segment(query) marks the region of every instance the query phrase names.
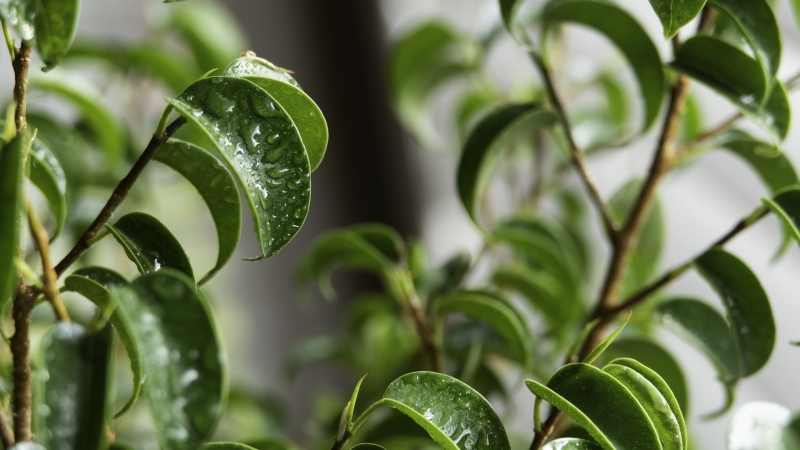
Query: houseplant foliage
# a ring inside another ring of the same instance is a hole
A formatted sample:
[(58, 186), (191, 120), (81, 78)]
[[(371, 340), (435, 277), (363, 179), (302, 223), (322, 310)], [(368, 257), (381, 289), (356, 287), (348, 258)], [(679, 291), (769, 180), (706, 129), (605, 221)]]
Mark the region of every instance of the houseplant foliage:
[[(330, 232), (318, 238), (297, 274), (301, 285), (316, 281), (325, 297), (336, 298), (330, 275), (340, 268), (376, 274), (384, 289), (353, 299), (347, 332), (313, 339), (298, 347), (290, 364), (292, 374), (311, 364), (334, 363), (363, 376), (343, 411), (321, 403), (318, 449), (330, 447), (330, 433), (335, 433), (333, 449), (352, 448), (539, 449), (684, 449), (690, 446), (691, 419), (729, 420), (728, 449), (798, 449), (798, 417), (781, 405), (751, 402), (732, 413), (738, 383), (762, 370), (778, 343), (770, 298), (747, 263), (724, 248), (728, 242), (771, 213), (780, 220), (783, 241), (778, 256), (797, 238), (800, 194), (797, 173), (781, 148), (790, 124), (789, 93), (797, 80), (776, 77), (783, 53), (773, 2), (763, 0), (651, 0), (652, 12), (660, 21), (671, 51), (662, 51), (629, 11), (609, 0), (499, 0), (497, 24), (471, 36), (437, 20), (418, 24), (396, 41), (389, 56), (388, 80), (397, 116), (423, 147), (457, 159), (456, 188), (463, 207), (484, 240), (478, 256), (457, 253), (440, 265), (429, 261), (422, 245), (381, 224), (364, 224)], [(657, 197), (660, 184), (674, 171), (719, 150), (735, 155), (764, 181), (763, 201), (726, 233), (679, 266), (665, 269), (658, 264), (664, 245), (665, 214)], [(715, 367), (725, 401), (689, 415), (688, 404), (692, 382), (660, 340), (664, 332), (672, 332), (697, 349)], [(564, 67), (571, 55), (564, 51), (564, 25), (586, 28), (609, 41), (632, 76), (626, 86), (615, 65), (601, 66), (575, 82)], [(637, 178), (618, 181), (620, 189), (605, 199), (590, 172), (591, 157), (623, 148), (651, 155), (650, 169)], [(491, 81), (487, 59), (492, 47), (505, 38), (516, 42), (519, 58), (528, 58), (539, 76), (512, 91)], [(513, 420), (515, 394), (514, 381), (521, 379), (535, 399), (534, 424), (522, 436), (496, 422)], [(737, 112), (719, 124), (704, 124), (691, 87), (704, 84)], [(670, 295), (669, 283), (693, 270), (719, 295), (699, 300)], [(449, 126), (443, 128), (434, 117), (433, 108), (450, 112)], [(610, 250), (607, 262), (595, 253), (600, 245)], [(483, 398), (503, 407), (498, 416)]]
[[(74, 42), (80, 7), (80, 0), (10, 0), (0, 4), (0, 19), (13, 66), (14, 87), (4, 121), (0, 159), (0, 309), (13, 334), (3, 333), (3, 401), (0, 410), (0, 443), (7, 449), (212, 448), (252, 448), (238, 443), (214, 442), (217, 425), (229, 401), (234, 406), (243, 394), (236, 391), (229, 395), (227, 362), (213, 308), (202, 287), (229, 262), (241, 238), (243, 199), (252, 216), (259, 245), (252, 260), (275, 256), (296, 234), (308, 214), (311, 172), (319, 166), (327, 147), (328, 129), (321, 111), (289, 73), (248, 51), (236, 23), (222, 7), (206, 2), (158, 6), (159, 26), (152, 29), (151, 41), (135, 43)], [(136, 210), (152, 192), (145, 191), (151, 165), (164, 165), (195, 190), (208, 209), (217, 233), (218, 253), (208, 273), (197, 273), (177, 237), (157, 218)], [(162, 113), (153, 115), (122, 102), (127, 117), (120, 121), (95, 86), (102, 85), (93, 75), (142, 99), (155, 90)], [(103, 239), (115, 241), (140, 274), (129, 280), (91, 251)], [(52, 112), (54, 98), (70, 109), (72, 121)], [(152, 425), (144, 434), (137, 430), (143, 414)], [(133, 447), (123, 438), (150, 443)], [(150, 128), (139, 137), (137, 128)], [(126, 386), (116, 390), (117, 378)]]

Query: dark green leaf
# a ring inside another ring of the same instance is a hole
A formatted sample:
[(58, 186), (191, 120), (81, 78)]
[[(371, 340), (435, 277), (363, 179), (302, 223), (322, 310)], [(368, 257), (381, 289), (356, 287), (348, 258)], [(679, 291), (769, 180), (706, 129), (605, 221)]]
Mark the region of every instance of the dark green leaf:
[(791, 162), (775, 145), (758, 140), (746, 133), (738, 130), (732, 130), (722, 137), (721, 147), (731, 152), (741, 158), (751, 166), (773, 194), (784, 188), (798, 183), (798, 176)]
[(582, 439), (570, 438), (563, 438), (548, 442), (541, 450), (593, 450), (600, 449), (601, 447), (590, 441)]
[(503, 150), (510, 140), (538, 128), (549, 126), (557, 120), (554, 113), (542, 109), (535, 104), (530, 103), (506, 106), (490, 114), (481, 120), (472, 131), (464, 146), (458, 168), (457, 177), (457, 185), (460, 198), (468, 213), (475, 223), (480, 226), (479, 216), (477, 208), (490, 177), (492, 169), (500, 159)]
[(267, 438), (269, 439), (264, 439), (254, 442), (247, 443), (252, 447), (257, 450), (299, 450), (296, 446), (290, 442), (283, 439), (277, 438)]
[(218, 239), (218, 256), (215, 266), (197, 284), (202, 285), (213, 277), (227, 262), (235, 251), (239, 241), (242, 225), (241, 206), (238, 189), (230, 172), (213, 156), (201, 148), (189, 143), (173, 139), (165, 143), (154, 158), (179, 173), (185, 178), (196, 188), (208, 207), (216, 227)]
[(241, 32), (242, 28), (228, 10), (219, 4), (211, 2), (193, 2), (179, 7), (168, 9), (168, 17), (165, 24), (168, 29), (178, 31), (189, 45), (198, 64), (203, 72), (213, 69), (221, 69), (225, 67), (242, 52), (246, 49), (246, 40)]
[(96, 334), (91, 334), (81, 325), (70, 323), (60, 323), (49, 332), (42, 343), (43, 367), (47, 374), (43, 389), (43, 404), (39, 407), (40, 423), (37, 439), (51, 450), (76, 450), (101, 448), (106, 439), (107, 428), (110, 424), (113, 401), (113, 330), (108, 326)]
[(77, 29), (81, 0), (36, 0), (37, 8), (34, 19), (36, 47), (45, 65), (45, 70), (49, 70), (58, 65), (66, 55), (72, 43)]
[(760, 66), (757, 61), (732, 45), (715, 37), (700, 35), (691, 38), (682, 44), (672, 65), (675, 69), (692, 77), (705, 84), (730, 101), (745, 115), (766, 131), (777, 142), (781, 141), (787, 136), (790, 120), (790, 107), (785, 89), (778, 81), (769, 92), (769, 97), (764, 101), (764, 96), (768, 90)]
[(561, 324), (569, 314), (569, 305), (560, 295), (560, 289), (555, 279), (547, 273), (519, 264), (499, 269), (492, 277), (492, 282), (501, 287), (514, 290), (522, 294), (536, 310), (543, 313), (552, 330)]
[(444, 450), (509, 450), (510, 446), (504, 426), (490, 404), (477, 392), (457, 379), (441, 374), (429, 372), (415, 372), (401, 376), (389, 385), (381, 402), (400, 411), (411, 418), (427, 432)]
[(376, 444), (366, 443), (362, 443), (352, 447), (352, 450), (386, 450), (385, 448)]
[(250, 446), (238, 443), (226, 442), (214, 442), (212, 443), (206, 443), (199, 447), (200, 450), (259, 450)]
[(548, 382), (546, 386), (531, 380), (526, 380), (526, 385), (534, 394), (558, 408), (589, 433), (599, 444), (605, 450), (661, 449), (660, 440), (647, 414), (633, 395), (620, 382), (601, 370), (590, 365), (580, 363), (566, 365), (557, 371)]
[(142, 213), (131, 213), (121, 217), (113, 226), (106, 223), (106, 227), (124, 249), (126, 254), (131, 261), (135, 263), (140, 273), (145, 274), (156, 272), (165, 269), (174, 269), (184, 273), (193, 279), (193, 272), (188, 258), (177, 240), (162, 223), (152, 216)]
[(512, 36), (516, 38), (516, 23), (515, 23), (517, 12), (524, 0), (499, 0), (501, 14), (504, 26)]
[(468, 136), (468, 132), (473, 126), (475, 121), (491, 108), (494, 99), (486, 89), (476, 89), (468, 91), (463, 95), (455, 109), (455, 120), (461, 142), (465, 142)]
[(403, 239), (397, 231), (386, 225), (378, 223), (364, 223), (349, 227), (349, 230), (353, 232), (380, 252), (390, 261), (399, 261), (405, 252), (405, 244)]
[(35, 140), (28, 155), (30, 159), (30, 172), (29, 177), (32, 183), (36, 185), (47, 200), (55, 219), (56, 225), (50, 240), (54, 240), (59, 236), (67, 217), (66, 187), (66, 176), (60, 164), (47, 146), (40, 141)]
[(770, 303), (758, 279), (748, 266), (732, 254), (719, 249), (714, 249), (708, 251), (695, 260), (695, 266), (701, 274), (718, 293), (727, 311), (733, 335), (741, 356), (741, 376), (746, 377), (760, 370), (767, 362), (774, 348), (776, 331)]
[(800, 212), (800, 188), (792, 187), (779, 192), (773, 199), (763, 198), (764, 204), (772, 210), (785, 225), (788, 230), (791, 230), (791, 236), (800, 243)]
[(137, 332), (130, 317), (124, 308), (117, 308), (116, 301), (109, 289), (128, 285), (128, 281), (117, 273), (108, 269), (96, 267), (86, 267), (77, 270), (65, 279), (64, 285), (67, 290), (78, 292), (91, 301), (102, 311), (107, 311), (113, 307), (113, 312), (110, 317), (110, 321), (114, 326), (126, 350), (130, 364), (133, 385), (131, 397), (116, 415), (117, 418), (130, 409), (138, 399), (143, 385), (143, 372), (141, 346)]
[(10, 299), (16, 284), (16, 269), (15, 260), (18, 255), (19, 239), (20, 216), (22, 209), (22, 184), (24, 173), (23, 166), (23, 153), (24, 139), (21, 133), (3, 147), (0, 156), (0, 309), (4, 310)]
[(726, 442), (728, 450), (797, 450), (796, 443), (785, 437), (784, 430), (791, 422), (792, 414), (789, 409), (781, 405), (774, 403), (759, 401), (757, 402), (749, 402), (737, 409), (730, 420)]
[(665, 39), (670, 39), (684, 26), (690, 22), (698, 15), (705, 5), (706, 0), (650, 0), (650, 3), (660, 20), (663, 28)]
[(599, 0), (551, 0), (544, 9), (542, 20), (547, 29), (564, 22), (578, 23), (592, 28), (604, 35), (617, 46), (631, 65), (638, 81), (645, 106), (644, 130), (649, 128), (659, 115), (665, 91), (665, 80), (661, 60), (657, 49), (641, 25), (623, 9), (610, 2)]
[(298, 131), (290, 117), (268, 93), (251, 82), (240, 78), (224, 77), (213, 77), (197, 81), (176, 99), (167, 100), (191, 122), (200, 127), (220, 152), (244, 188), (253, 214), (257, 236), (261, 245), (262, 255), (254, 259), (266, 258), (275, 254), (289, 242), (299, 230), (307, 216), (310, 199), (310, 183), (309, 160)]
[(192, 281), (179, 272), (164, 270), (159, 272), (141, 276), (132, 282), (130, 288), (119, 288), (114, 290), (119, 306), (128, 313), (141, 340), (144, 370), (147, 377), (145, 390), (159, 442), (162, 448), (193, 450), (211, 434), (217, 422), (227, 395), (227, 377), (226, 360), (213, 314), (207, 300), (195, 288)]

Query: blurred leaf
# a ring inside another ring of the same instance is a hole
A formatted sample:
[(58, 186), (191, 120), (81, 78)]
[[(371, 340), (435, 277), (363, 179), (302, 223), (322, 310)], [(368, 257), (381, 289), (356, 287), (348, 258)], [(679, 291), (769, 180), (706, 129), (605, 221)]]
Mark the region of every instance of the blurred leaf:
[(228, 10), (216, 2), (189, 2), (191, 3), (163, 11), (167, 14), (165, 24), (167, 29), (178, 31), (188, 44), (200, 68), (204, 72), (215, 68), (220, 69), (225, 67), (242, 52), (246, 49), (246, 40), (241, 31), (243, 29)]
[(5, 145), (0, 153), (0, 310), (5, 311), (17, 284), (15, 260), (18, 255), (20, 218), (22, 207), (22, 185), (24, 173), (23, 158), (24, 134), (19, 134)]
[(455, 122), (462, 142), (465, 142), (472, 127), (477, 118), (480, 118), (485, 112), (491, 108), (494, 100), (492, 96), (484, 89), (470, 90), (463, 94), (456, 107)]
[(386, 225), (378, 223), (364, 223), (355, 225), (349, 227), (350, 230), (383, 254), (389, 261), (399, 261), (405, 252), (405, 244), (402, 238), (396, 230)]
[(255, 442), (248, 443), (251, 447), (257, 450), (298, 450), (298, 447), (294, 446), (291, 442), (281, 439), (275, 438), (269, 438), (271, 439), (266, 439)]
[(541, 450), (594, 450), (602, 448), (595, 443), (586, 440), (573, 438), (561, 438), (548, 442)]
[(695, 138), (703, 132), (704, 118), (702, 109), (696, 95), (690, 93), (687, 97), (685, 105), (685, 112), (682, 118), (680, 133), (680, 141), (683, 142), (689, 141)]
[[(86, 156), (88, 144), (72, 125), (67, 125), (48, 116), (30, 112), (27, 116), (29, 127), (37, 129), (37, 134), (35, 142), (41, 142), (55, 155), (64, 171), (66, 179), (66, 185), (70, 187), (66, 192), (68, 203), (71, 207), (76, 201), (76, 196), (83, 187), (90, 185), (95, 181), (89, 165), (86, 161)], [(68, 209), (68, 220), (78, 212)]]
[(701, 11), (705, 5), (706, 0), (691, 0), (687, 1), (681, 0), (650, 0), (650, 3), (661, 22), (663, 29), (664, 39), (671, 39), (684, 26), (693, 20)]
[(445, 450), (511, 450), (504, 426), (490, 404), (477, 392), (457, 379), (441, 374), (429, 372), (414, 372), (402, 376), (390, 384), (380, 402), (397, 410), (411, 418), (419, 425)]
[(123, 248), (129, 259), (135, 263), (140, 273), (144, 275), (166, 269), (174, 269), (194, 278), (190, 262), (179, 242), (162, 223), (149, 214), (135, 212), (127, 214), (121, 218), (113, 225), (105, 224), (106, 228), (115, 238)]
[(600, 83), (601, 88), (606, 101), (607, 110), (606, 111), (612, 123), (618, 126), (624, 125), (628, 118), (629, 114), (629, 110), (626, 91), (620, 82), (610, 75), (606, 75), (601, 78)]
[(746, 403), (737, 410), (730, 419), (726, 440), (727, 450), (797, 450), (797, 444), (785, 438), (784, 430), (790, 423), (792, 414), (789, 409), (779, 404), (759, 401)]
[(526, 380), (527, 387), (538, 397), (558, 408), (584, 429), (606, 450), (661, 449), (661, 444), (658, 435), (645, 411), (630, 391), (610, 375), (588, 364), (578, 363), (565, 365), (551, 377), (546, 386), (532, 380)]
[(242, 215), (239, 194), (235, 181), (229, 171), (213, 156), (201, 148), (190, 143), (172, 139), (163, 145), (155, 157), (156, 160), (176, 171), (194, 186), (207, 205), (216, 226), (218, 241), (218, 256), (215, 266), (198, 282), (199, 286), (210, 280), (228, 261), (235, 251), (239, 241), (242, 225)]
[(33, 442), (22, 442), (12, 446), (10, 450), (49, 450), (38, 443)]
[(130, 409), (138, 400), (143, 384), (143, 373), (141, 347), (138, 334), (130, 317), (124, 308), (117, 308), (116, 299), (111, 295), (110, 288), (126, 286), (129, 284), (125, 278), (112, 270), (98, 267), (84, 267), (76, 271), (65, 279), (64, 283), (66, 290), (75, 291), (94, 303), (102, 311), (114, 310), (109, 319), (114, 326), (126, 350), (130, 364), (133, 383), (131, 397), (128, 401), (114, 417), (119, 417)]
[(238, 443), (226, 442), (214, 442), (212, 443), (206, 443), (199, 447), (199, 450), (259, 450), (255, 448), (247, 445)]
[(30, 159), (30, 172), (29, 177), (32, 183), (42, 192), (50, 207), (55, 219), (55, 229), (51, 235), (51, 241), (56, 239), (60, 234), (66, 221), (67, 213), (66, 194), (67, 190), (65, 174), (59, 162), (45, 144), (35, 139), (28, 155)]
[(766, 198), (762, 199), (763, 203), (772, 210), (790, 232), (791, 236), (800, 243), (800, 213), (800, 188), (796, 187), (792, 187), (781, 191), (772, 199)]
[(554, 113), (542, 109), (536, 104), (529, 103), (506, 106), (484, 117), (473, 129), (464, 146), (459, 163), (457, 175), (457, 185), (460, 198), (468, 213), (477, 226), (481, 226), (477, 209), (478, 204), (482, 198), (492, 170), (503, 155), (502, 151), (511, 140), (539, 128), (548, 126), (556, 122), (556, 117)]
[(81, 0), (36, 0), (36, 11), (34, 19), (36, 47), (45, 65), (45, 71), (49, 70), (58, 65), (67, 54), (74, 38), (77, 29)]
[(767, 87), (761, 68), (756, 60), (726, 42), (711, 36), (699, 35), (691, 38), (682, 44), (671, 67), (705, 84), (730, 101), (745, 115), (767, 132), (776, 143), (782, 141), (788, 133), (790, 118), (790, 107), (785, 89), (780, 82), (776, 82), (769, 92), (769, 97), (763, 102)]
[(22, 40), (29, 42), (33, 41), (35, 28), (34, 24), (36, 8), (36, 2), (29, 0), (6, 0), (0, 3), (0, 15), (5, 23), (7, 24), (17, 32)]
[(751, 166), (773, 194), (784, 188), (798, 183), (798, 176), (790, 160), (773, 144), (758, 140), (746, 133), (738, 130), (731, 130), (723, 136), (720, 146), (738, 156)]
[(178, 271), (164, 270), (159, 272), (141, 276), (132, 282), (129, 288), (118, 288), (114, 290), (119, 306), (129, 314), (141, 341), (146, 384), (145, 390), (158, 440), (162, 448), (193, 450), (211, 434), (217, 423), (227, 396), (227, 362), (213, 313), (202, 293), (195, 291), (194, 282)]
[(592, 28), (606, 37), (621, 51), (631, 65), (638, 81), (645, 106), (645, 116), (643, 122), (643, 129), (647, 129), (654, 123), (660, 112), (666, 86), (661, 60), (657, 49), (642, 26), (624, 10), (612, 3), (600, 0), (551, 0), (544, 8), (542, 19), (546, 31), (558, 24), (567, 22), (581, 24)]
[(43, 404), (39, 406), (40, 424), (37, 439), (51, 450), (68, 450), (101, 449), (107, 447), (106, 434), (110, 424), (113, 401), (113, 335), (110, 325), (93, 335), (82, 326), (74, 323), (59, 323), (45, 336), (42, 344), (43, 368), (47, 373), (43, 389)]
[(299, 133), (291, 118), (267, 92), (247, 80), (229, 77), (210, 77), (194, 83), (176, 99), (168, 99), (169, 103), (192, 123), (200, 127), (216, 148), (237, 177), (246, 193), (255, 224), (256, 233), (260, 243), (262, 255), (252, 259), (262, 259), (274, 255), (290, 241), (301, 227), (308, 212), (310, 197), (310, 177), (308, 157)]
[(569, 306), (560, 295), (561, 289), (555, 279), (547, 273), (518, 264), (497, 270), (492, 277), (492, 282), (501, 287), (519, 292), (532, 306), (537, 311), (543, 313), (551, 330), (560, 326), (569, 314)]
[(386, 450), (385, 448), (380, 446), (376, 444), (366, 443), (362, 443), (352, 447), (352, 450)]

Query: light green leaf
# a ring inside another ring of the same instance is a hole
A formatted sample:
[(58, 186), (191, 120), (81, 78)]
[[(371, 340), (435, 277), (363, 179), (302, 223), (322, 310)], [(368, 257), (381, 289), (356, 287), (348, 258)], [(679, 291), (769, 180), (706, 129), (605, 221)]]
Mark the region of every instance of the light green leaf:
[(36, 1), (28, 0), (4, 0), (0, 5), (0, 16), (6, 24), (16, 31), (22, 40), (29, 42), (33, 41), (35, 28), (34, 24), (36, 8)]
[(460, 381), (449, 376), (430, 372), (414, 372), (402, 376), (391, 383), (380, 402), (397, 410), (411, 418), (419, 425), (445, 450), (510, 450), (508, 438), (503, 424), (489, 403), (476, 391)]
[(380, 252), (389, 260), (394, 262), (399, 261), (405, 253), (405, 244), (403, 239), (397, 231), (386, 225), (378, 223), (364, 223), (355, 225), (349, 227), (349, 230), (353, 232)]
[(493, 169), (502, 155), (502, 151), (511, 140), (538, 128), (545, 127), (555, 123), (556, 117), (554, 113), (542, 109), (536, 104), (529, 103), (505, 106), (482, 119), (473, 129), (464, 146), (459, 163), (457, 174), (457, 185), (460, 198), (469, 215), (477, 225), (481, 226), (477, 209)]
[(351, 393), (351, 398), (349, 403), (347, 417), (347, 426), (349, 427), (352, 423), (356, 403), (361, 386), (362, 382), (363, 382), (367, 375), (363, 375), (359, 380), (356, 385), (352, 394)]
[(280, 438), (269, 438), (267, 439), (263, 439), (256, 442), (249, 442), (248, 444), (252, 447), (257, 450), (300, 450), (295, 445), (290, 442)]
[(650, 0), (650, 3), (662, 24), (665, 39), (671, 39), (681, 28), (689, 23), (698, 15), (705, 5), (706, 0)]
[(680, 142), (687, 142), (697, 137), (703, 132), (704, 122), (704, 114), (698, 99), (697, 96), (690, 93), (687, 97), (685, 105), (686, 110), (682, 118), (680, 133)]
[(500, 287), (513, 290), (521, 293), (534, 309), (543, 313), (551, 329), (554, 329), (561, 324), (570, 313), (569, 304), (560, 296), (561, 290), (556, 280), (548, 273), (530, 268), (520, 264), (499, 269), (492, 277), (492, 282)]
[(587, 364), (591, 364), (613, 343), (616, 338), (622, 331), (628, 323), (632, 314), (632, 312), (621, 325), (606, 337), (596, 346), (584, 360), (583, 362)]
[(49, 70), (58, 65), (67, 54), (74, 38), (77, 29), (81, 0), (36, 0), (37, 7), (34, 19), (36, 47), (45, 65), (45, 70)]
[[(77, 450), (102, 448), (110, 421), (111, 406), (113, 402), (113, 335), (110, 325), (95, 334), (90, 334), (83, 326), (72, 323), (58, 323), (45, 337), (42, 344), (43, 369), (46, 373), (43, 389), (43, 403), (40, 407), (38, 440), (50, 450)], [(48, 414), (40, 413), (45, 407)]]
[(551, 377), (546, 386), (532, 380), (527, 380), (526, 385), (533, 393), (562, 411), (591, 435), (604, 450), (662, 449), (659, 438), (644, 409), (624, 385), (611, 376), (599, 369), (587, 364), (578, 363), (565, 365)]
[(229, 64), (224, 71), (223, 76), (266, 78), (284, 82), (289, 84), (297, 88), (302, 88), (288, 70), (279, 67), (265, 59), (257, 57), (254, 53), (246, 53)]
[(246, 40), (242, 33), (243, 28), (226, 8), (215, 2), (192, 2), (187, 4), (164, 11), (168, 13), (165, 22), (165, 29), (178, 31), (189, 46), (202, 72), (225, 67), (242, 52), (247, 48)]
[(741, 377), (747, 377), (761, 369), (768, 361), (774, 347), (776, 331), (770, 303), (758, 279), (746, 264), (733, 255), (720, 249), (714, 249), (708, 251), (695, 260), (695, 267), (720, 296), (727, 311), (733, 335), (741, 356)]
[(199, 447), (200, 450), (257, 450), (256, 448), (246, 445), (238, 443), (226, 442), (214, 442), (212, 443), (206, 443)]
[(177, 172), (193, 185), (205, 202), (209, 209), (217, 231), (218, 241), (218, 256), (215, 266), (197, 284), (201, 285), (210, 280), (228, 261), (235, 251), (239, 241), (242, 225), (241, 205), (238, 190), (231, 174), (216, 158), (201, 148), (187, 142), (171, 139), (163, 145), (161, 149), (156, 155), (155, 160), (159, 161)]
[(19, 239), (20, 216), (22, 209), (22, 183), (24, 174), (23, 159), (24, 134), (19, 134), (2, 148), (0, 155), (0, 310), (5, 310), (16, 285), (16, 274), (15, 259), (18, 255)]
[(185, 118), (202, 129), (238, 178), (245, 192), (253, 215), (256, 233), (260, 243), (262, 255), (252, 259), (262, 259), (274, 255), (290, 241), (299, 230), (307, 216), (310, 199), (310, 181), (309, 160), (299, 133), (290, 117), (268, 93), (251, 82), (243, 79), (230, 77), (211, 77), (196, 82), (177, 98), (168, 100)]
[(114, 326), (126, 350), (130, 364), (132, 375), (132, 390), (131, 397), (114, 417), (119, 417), (130, 409), (138, 399), (143, 385), (143, 372), (141, 346), (138, 334), (130, 317), (125, 309), (117, 307), (116, 301), (110, 290), (115, 287), (128, 286), (128, 280), (112, 270), (98, 267), (86, 267), (77, 270), (65, 279), (64, 284), (67, 290), (77, 292), (92, 302), (102, 311), (107, 311), (113, 307), (113, 312), (110, 317), (110, 321)]
[(776, 143), (782, 141), (787, 135), (790, 122), (790, 106), (785, 89), (778, 81), (769, 92), (769, 96), (764, 102), (764, 96), (767, 92), (767, 86), (761, 69), (757, 61), (732, 45), (715, 37), (700, 35), (691, 38), (682, 44), (671, 67), (705, 84), (730, 101), (745, 115), (767, 132)]
[(212, 433), (218, 420), (227, 396), (227, 364), (218, 329), (210, 306), (191, 280), (179, 272), (165, 270), (136, 278), (129, 288), (118, 288), (114, 290), (119, 306), (128, 313), (140, 338), (146, 379), (145, 390), (159, 442), (162, 448), (194, 450)]
[(798, 183), (798, 176), (790, 160), (773, 144), (758, 140), (746, 133), (738, 130), (732, 130), (724, 135), (721, 140), (720, 146), (741, 158), (750, 165), (773, 194), (784, 188)]
[(122, 246), (129, 259), (134, 262), (141, 274), (153, 273), (165, 269), (172, 269), (180, 271), (193, 279), (193, 272), (188, 258), (177, 240), (162, 223), (155, 218), (145, 213), (129, 213), (118, 220), (114, 225), (106, 224), (106, 228)]
[(624, 125), (628, 118), (629, 114), (629, 108), (627, 98), (627, 94), (623, 85), (611, 74), (607, 74), (601, 78), (599, 83), (606, 101), (607, 111), (609, 117), (612, 123), (618, 126)]
[(476, 89), (470, 90), (463, 94), (455, 108), (455, 121), (459, 137), (462, 143), (466, 141), (469, 132), (477, 119), (491, 109), (494, 99), (486, 89)]
[(542, 450), (599, 450), (601, 447), (591, 441), (574, 438), (562, 438), (551, 441), (542, 447)]
[(655, 121), (659, 114), (666, 89), (666, 84), (660, 56), (657, 49), (641, 25), (623, 9), (610, 2), (599, 0), (551, 0), (544, 9), (542, 17), (545, 33), (560, 23), (577, 23), (590, 27), (603, 34), (620, 50), (631, 65), (638, 81), (645, 108), (645, 115), (642, 129), (648, 129)]
[(760, 402), (749, 402), (737, 409), (729, 421), (726, 442), (728, 450), (796, 450), (797, 448), (792, 442), (784, 439), (784, 430), (791, 422), (792, 414), (789, 409), (779, 404), (759, 401)]
[(29, 177), (31, 181), (42, 193), (46, 199), (53, 213), (56, 225), (51, 237), (51, 241), (56, 239), (60, 235), (67, 217), (66, 184), (66, 176), (59, 162), (45, 144), (35, 139), (28, 155), (30, 159), (30, 172)]

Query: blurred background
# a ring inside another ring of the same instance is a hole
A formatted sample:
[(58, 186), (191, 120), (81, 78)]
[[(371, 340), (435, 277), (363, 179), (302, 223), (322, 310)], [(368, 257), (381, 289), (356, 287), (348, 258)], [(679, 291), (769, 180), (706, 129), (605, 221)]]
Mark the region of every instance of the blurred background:
[[(341, 298), (336, 304), (322, 300), (315, 291), (301, 293), (293, 283), (293, 271), (315, 237), (325, 230), (359, 222), (381, 222), (393, 226), (405, 236), (421, 238), (434, 260), (441, 262), (458, 250), (477, 252), (479, 237), (455, 194), (455, 154), (423, 150), (410, 135), (403, 132), (390, 105), (385, 74), (387, 52), (393, 40), (423, 19), (437, 17), (466, 32), (476, 32), (497, 14), (495, 0), (223, 0), (224, 4), (242, 26), (246, 48), (282, 67), (293, 70), (298, 81), (324, 112), (330, 129), (330, 146), (322, 166), (314, 173), (311, 210), (303, 230), (277, 257), (255, 263), (239, 259), (253, 255), (257, 245), (249, 223), (245, 223), (238, 255), (209, 286), (228, 350), (233, 380), (261, 393), (276, 393), (291, 407), (290, 435), (301, 438), (311, 414), (314, 395), (328, 388), (348, 393), (355, 380), (334, 368), (311, 369), (289, 383), (284, 363), (292, 346), (306, 338), (341, 329), (349, 291), (375, 280), (346, 276), (333, 279)], [(668, 177), (660, 192), (667, 218), (667, 245), (663, 259), (664, 268), (680, 263), (717, 238), (757, 204), (765, 191), (753, 173), (731, 155), (719, 152), (707, 154), (695, 164)], [(795, 246), (775, 265), (770, 260), (781, 239), (778, 225), (772, 216), (736, 239), (728, 248), (752, 266), (770, 296), (778, 326), (778, 342), (770, 364), (756, 377), (742, 381), (737, 402), (772, 399), (796, 411), (800, 406), (800, 390), (793, 387), (800, 371), (800, 350), (787, 344), (800, 338), (800, 253)], [(177, 202), (173, 198), (194, 193), (157, 173), (164, 181), (164, 195), (155, 194), (150, 206), (181, 241), (200, 272), (209, 268), (216, 251), (213, 225), (201, 201)], [(147, 38), (151, 25), (158, 22), (165, 6), (157, 2), (114, 0), (84, 0), (78, 38), (129, 42)], [(723, 393), (707, 360), (670, 334), (664, 337), (688, 374), (694, 427), (700, 448), (723, 448), (725, 419), (703, 422), (695, 419), (721, 405)], [(606, 199), (628, 179), (645, 172), (655, 144), (652, 135), (632, 148), (603, 154), (590, 160), (600, 188)], [(566, 38), (571, 59), (564, 75), (579, 80), (589, 67), (618, 57), (608, 42), (589, 32), (570, 27)], [(511, 87), (537, 78), (526, 56), (505, 36), (490, 51), (488, 77)], [(784, 57), (780, 74), (783, 79), (800, 71), (800, 35), (786, 3), (780, 3), (778, 15), (784, 35)], [(670, 54), (650, 5), (640, 0), (617, 0), (645, 26), (667, 60)], [(714, 124), (731, 115), (733, 108), (709, 91), (695, 84), (707, 124)], [(512, 427), (529, 434), (533, 397), (524, 389), (517, 394), (518, 412)], [(711, 290), (693, 273), (669, 288), (672, 293), (712, 297)], [(795, 148), (800, 136), (795, 130), (783, 146), (790, 159), (800, 162)], [(13, 83), (11, 70), (2, 71), (3, 90)], [(152, 93), (150, 105), (158, 116), (160, 93)], [(142, 125), (141, 138), (147, 138), (156, 119)], [(607, 248), (597, 247), (598, 265), (604, 264)], [(636, 90), (630, 73), (625, 73), (631, 89)], [(113, 242), (104, 242), (105, 251), (112, 252)], [(6, 54), (1, 65), (8, 67)]]

